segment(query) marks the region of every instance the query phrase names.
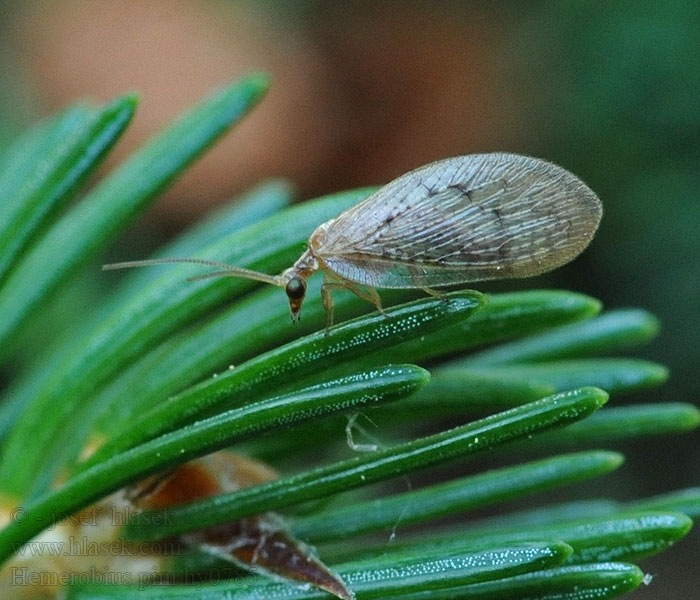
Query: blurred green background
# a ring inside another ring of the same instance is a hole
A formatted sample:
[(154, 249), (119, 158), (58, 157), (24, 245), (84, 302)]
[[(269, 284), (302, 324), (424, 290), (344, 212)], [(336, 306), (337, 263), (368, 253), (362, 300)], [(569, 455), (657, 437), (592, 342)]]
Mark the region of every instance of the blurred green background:
[[(605, 210), (602, 226), (590, 249), (578, 260), (553, 275), (530, 281), (478, 287), (485, 290), (561, 286), (600, 297), (607, 307), (638, 306), (654, 312), (663, 324), (659, 337), (646, 349), (646, 356), (671, 367), (671, 380), (653, 398), (695, 402), (700, 391), (700, 196), (700, 4), (696, 0), (617, 2), (570, 1), (546, 2), (272, 2), (196, 1), (167, 3), (129, 0), (122, 2), (66, 0), (0, 4), (0, 154), (18, 130), (80, 96), (104, 100), (134, 88), (142, 94), (142, 104), (133, 126), (117, 147), (117, 161), (160, 126), (215, 85), (252, 70), (265, 69), (273, 75), (273, 90), (251, 117), (160, 199), (124, 243), (119, 255), (135, 259), (206, 210), (261, 179), (279, 175), (293, 180), (303, 198), (344, 188), (382, 183), (425, 162), (456, 154), (502, 150), (540, 156), (564, 166), (585, 180), (601, 197)], [(605, 490), (621, 499), (697, 484), (700, 479), (697, 434), (624, 449), (630, 458), (616, 489)], [(700, 549), (700, 534), (683, 541), (684, 550), (665, 554), (649, 563), (651, 573), (686, 573), (677, 583), (677, 597), (687, 597), (700, 576), (696, 558)], [(94, 287), (69, 303), (71, 312), (102, 293), (99, 276), (93, 274)], [(634, 597), (654, 598), (653, 585)], [(582, 493), (600, 494), (594, 486)]]

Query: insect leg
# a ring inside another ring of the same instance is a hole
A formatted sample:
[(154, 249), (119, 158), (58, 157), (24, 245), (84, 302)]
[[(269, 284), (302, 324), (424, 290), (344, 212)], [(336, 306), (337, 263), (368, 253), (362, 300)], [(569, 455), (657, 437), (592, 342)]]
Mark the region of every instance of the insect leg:
[(339, 283), (330, 281), (326, 274), (324, 277), (324, 281), (321, 287), (322, 304), (326, 313), (326, 336), (333, 323), (333, 306), (332, 289), (336, 289), (344, 287)]
[(382, 304), (381, 299), (376, 289), (370, 286), (365, 286), (364, 289), (357, 286), (353, 283), (347, 280), (343, 280), (340, 285), (351, 291), (359, 297), (373, 304), (382, 315), (387, 318), (391, 318), (389, 314), (384, 311)]
[[(391, 318), (391, 316), (383, 310), (381, 299), (377, 291), (374, 287), (367, 286), (367, 290), (368, 296), (359, 296), (367, 299), (373, 303), (376, 307), (379, 312), (386, 318)], [(353, 290), (357, 294), (359, 295), (357, 291)]]
[(326, 274), (321, 290), (323, 305), (327, 313), (327, 330), (332, 325), (333, 317), (333, 303), (331, 293), (331, 289), (346, 289), (352, 292), (359, 297), (373, 304), (381, 314), (387, 318), (392, 318), (389, 314), (385, 312), (382, 306), (381, 299), (375, 288), (368, 286), (364, 289), (345, 279), (337, 281), (330, 280)]
[(448, 301), (448, 297), (444, 293), (427, 287), (421, 286), (419, 289), (431, 296), (444, 301)]
[(414, 267), (408, 266), (410, 275), (415, 287), (423, 291), (429, 295), (444, 301), (448, 301), (446, 295), (443, 293), (433, 289), (426, 286), (421, 283), (421, 273)]

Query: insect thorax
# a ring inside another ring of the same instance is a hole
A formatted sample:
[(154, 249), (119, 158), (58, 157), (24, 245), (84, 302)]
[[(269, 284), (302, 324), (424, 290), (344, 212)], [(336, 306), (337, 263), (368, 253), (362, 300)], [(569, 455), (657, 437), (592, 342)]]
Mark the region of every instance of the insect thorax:
[(282, 277), (286, 283), (295, 276), (297, 276), (306, 279), (319, 269), (319, 265), (317, 260), (310, 249), (307, 249), (297, 260), (294, 265), (283, 272)]

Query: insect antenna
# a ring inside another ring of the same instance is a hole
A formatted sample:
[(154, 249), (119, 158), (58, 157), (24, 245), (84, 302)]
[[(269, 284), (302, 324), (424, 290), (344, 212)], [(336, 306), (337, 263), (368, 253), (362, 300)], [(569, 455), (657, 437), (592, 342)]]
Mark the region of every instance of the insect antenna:
[[(248, 275), (239, 275), (236, 271), (232, 270), (231, 271), (227, 270), (225, 271), (221, 270), (207, 273), (200, 275), (189, 277), (187, 279), (188, 282), (195, 282), (208, 279), (220, 277), (245, 277)], [(273, 283), (270, 280), (269, 283)], [(254, 277), (249, 277), (252, 279)], [(264, 282), (268, 282), (267, 280)]]
[(106, 264), (102, 266), (102, 270), (114, 270), (141, 267), (155, 266), (163, 264), (182, 263), (198, 264), (213, 267), (219, 270), (190, 278), (187, 281), (195, 281), (212, 277), (239, 277), (258, 281), (280, 287), (284, 287), (285, 283), (280, 276), (273, 276), (263, 273), (239, 267), (232, 266), (221, 262), (195, 258), (168, 258), (150, 259)]

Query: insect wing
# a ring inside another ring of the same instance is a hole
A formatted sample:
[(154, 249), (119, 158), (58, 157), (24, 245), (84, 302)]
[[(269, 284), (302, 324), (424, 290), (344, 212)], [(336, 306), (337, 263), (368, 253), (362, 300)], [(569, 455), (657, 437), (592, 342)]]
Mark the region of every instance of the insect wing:
[(508, 277), (528, 277), (548, 271), (572, 260), (588, 245), (600, 221), (602, 209), (599, 199), (584, 183), (563, 168), (541, 160), (512, 154), (483, 154), (446, 159), (412, 171), (388, 184), (320, 229), (315, 252), (329, 270), (346, 279), (371, 286), (392, 288), (429, 287)]

